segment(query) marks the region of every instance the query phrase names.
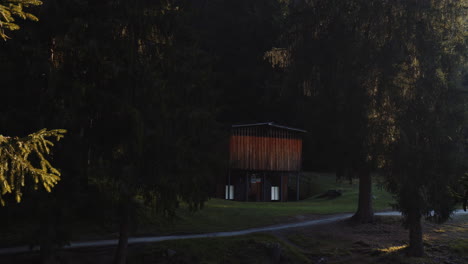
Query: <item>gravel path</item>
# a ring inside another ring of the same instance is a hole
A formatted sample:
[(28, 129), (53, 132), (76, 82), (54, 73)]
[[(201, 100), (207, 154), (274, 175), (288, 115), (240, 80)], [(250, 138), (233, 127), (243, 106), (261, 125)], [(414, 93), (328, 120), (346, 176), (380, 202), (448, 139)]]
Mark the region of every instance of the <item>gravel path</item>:
[[(133, 237), (129, 238), (129, 244), (146, 243), (158, 242), (162, 241), (184, 239), (204, 238), (223, 237), (239, 236), (253, 233), (273, 231), (291, 228), (310, 226), (329, 223), (345, 219), (351, 217), (353, 214), (341, 214), (320, 219), (298, 222), (294, 223), (282, 224), (264, 227), (246, 229), (237, 231), (219, 232), (201, 234), (179, 235), (159, 236), (137, 237)], [(111, 239), (109, 240), (86, 241), (80, 242), (72, 242), (67, 246), (63, 247), (66, 249), (73, 248), (95, 247), (114, 246), (118, 244), (118, 239)], [(0, 249), (0, 255), (7, 254), (21, 253), (39, 250), (39, 247), (35, 247), (31, 248), (27, 246), (21, 246), (19, 247), (4, 248)], [(402, 214), (399, 212), (391, 211), (389, 212), (379, 212), (374, 215), (387, 216), (398, 216)], [(463, 210), (456, 210), (453, 215), (468, 215), (468, 212), (464, 212)]]

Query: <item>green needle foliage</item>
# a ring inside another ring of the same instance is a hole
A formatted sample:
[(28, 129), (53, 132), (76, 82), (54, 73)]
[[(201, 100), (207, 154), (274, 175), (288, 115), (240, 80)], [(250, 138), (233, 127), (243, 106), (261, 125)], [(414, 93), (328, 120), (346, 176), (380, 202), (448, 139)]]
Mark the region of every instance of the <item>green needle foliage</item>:
[(67, 131), (63, 129), (59, 129), (51, 130), (43, 129), (22, 138), (14, 137), (7, 137), (0, 135), (0, 203), (5, 206), (4, 196), (10, 193), (14, 195), (17, 202), (21, 202), (22, 189), (25, 185), (25, 179), (27, 175), (32, 177), (34, 184), (36, 190), (41, 183), (48, 193), (57, 184), (60, 179), (60, 172), (50, 164), (50, 162), (46, 159), (46, 155), (50, 154), (51, 148), (55, 144), (47, 138), (54, 138), (58, 142)]
[(24, 20), (38, 21), (38, 18), (34, 15), (25, 11), (24, 8), (28, 8), (34, 6), (38, 6), (42, 4), (42, 2), (38, 0), (0, 0), (0, 38), (6, 40), (9, 38), (4, 31), (9, 31), (18, 30), (20, 27), (16, 22), (15, 18), (20, 18)]

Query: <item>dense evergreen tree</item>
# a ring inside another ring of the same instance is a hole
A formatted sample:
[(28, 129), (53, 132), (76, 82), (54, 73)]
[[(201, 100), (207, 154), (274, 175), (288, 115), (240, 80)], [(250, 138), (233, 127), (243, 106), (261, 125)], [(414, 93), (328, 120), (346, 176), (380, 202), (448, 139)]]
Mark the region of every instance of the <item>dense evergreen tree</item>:
[(382, 57), (382, 48), (388, 38), (385, 21), (381, 19), (388, 8), (388, 3), (380, 1), (311, 1), (297, 5), (294, 9), (297, 14), (291, 30), (291, 47), (293, 54), (294, 80), (301, 95), (309, 98), (310, 110), (316, 127), (320, 126), (321, 130), (312, 130), (312, 138), (316, 138), (318, 147), (329, 162), (329, 167), (336, 168), (338, 178), (344, 177), (351, 178), (357, 175), (360, 179), (360, 189), (358, 210), (353, 219), (358, 222), (368, 222), (373, 220), (373, 214), (371, 196), (371, 171), (377, 167), (376, 161), (378, 149), (381, 144), (381, 125), (377, 119), (373, 118), (381, 99), (379, 93), (374, 92), (379, 88), (382, 77), (382, 65), (386, 65)]
[[(410, 255), (421, 256), (423, 252), (421, 217), (429, 216), (439, 222), (447, 220), (454, 207), (454, 201), (448, 187), (456, 182), (458, 177), (463, 174), (462, 165), (465, 157), (459, 146), (462, 139), (463, 118), (457, 108), (463, 95), (457, 89), (456, 81), (460, 73), (459, 69), (463, 62), (466, 50), (464, 17), (466, 17), (463, 1), (429, 1), (423, 4), (417, 1), (393, 2), (394, 9), (406, 11), (394, 14), (400, 23), (395, 23), (394, 40), (390, 49), (393, 54), (402, 54), (388, 61), (393, 64), (393, 80), (387, 84), (386, 91), (389, 101), (387, 105), (393, 108), (390, 115), (394, 121), (395, 140), (390, 149), (388, 184), (389, 190), (395, 194), (398, 209), (403, 213), (410, 232)], [(394, 45), (399, 42), (405, 45)], [(392, 76), (390, 72), (387, 76)]]
[[(79, 183), (75, 186), (64, 182), (64, 188), (69, 188), (69, 196), (75, 192), (85, 192), (87, 182), (105, 192), (115, 194), (115, 210), (119, 211), (121, 222), (121, 241), (115, 263), (122, 263), (125, 258), (125, 249), (134, 199), (137, 194), (153, 204), (161, 213), (171, 215), (181, 200), (187, 202), (192, 209), (199, 208), (213, 188), (211, 175), (219, 166), (221, 156), (217, 155), (223, 142), (218, 139), (222, 132), (216, 120), (217, 104), (215, 100), (217, 95), (212, 77), (211, 56), (198, 47), (200, 40), (189, 22), (193, 14), (190, 5), (178, 6), (172, 1), (130, 3), (73, 1), (49, 2), (39, 12), (45, 16), (40, 25), (31, 25), (35, 30), (20, 32), (14, 39), (3, 46), (2, 56), (11, 59), (9, 64), (4, 62), (5, 84), (16, 85), (18, 89), (6, 91), (9, 95), (1, 98), (23, 98), (22, 103), (7, 101), (2, 105), (2, 123), (6, 124), (16, 119), (7, 132), (14, 133), (28, 127), (47, 125), (66, 127), (71, 133), (57, 155), (66, 156), (71, 160), (60, 159), (60, 166), (68, 182)], [(52, 216), (67, 208), (63, 204), (56, 208), (50, 208)], [(23, 46), (19, 51), (13, 48), (18, 45)], [(52, 247), (44, 244), (40, 250)], [(57, 197), (65, 193), (56, 192)], [(90, 197), (90, 202), (97, 197)]]
[(329, 136), (314, 132), (329, 148), (329, 160), (336, 160), (337, 174), (359, 174), (360, 188), (358, 211), (353, 218), (359, 222), (372, 221), (370, 170), (389, 168), (388, 187), (396, 195), (398, 208), (403, 211), (410, 228), (411, 254), (421, 256), (422, 244), (420, 217), (433, 210), (438, 221), (446, 220), (452, 209), (450, 192), (442, 190), (437, 191), (432, 186), (449, 186), (460, 173), (458, 164), (462, 155), (457, 149), (462, 123), (455, 109), (461, 94), (453, 89), (466, 51), (464, 34), (464, 1), (390, 1), (310, 1), (299, 3), (294, 9), (297, 14), (296, 19), (291, 28), (291, 48), (293, 52), (294, 80), (300, 93), (311, 98), (315, 104), (311, 112), (323, 114), (313, 116)]

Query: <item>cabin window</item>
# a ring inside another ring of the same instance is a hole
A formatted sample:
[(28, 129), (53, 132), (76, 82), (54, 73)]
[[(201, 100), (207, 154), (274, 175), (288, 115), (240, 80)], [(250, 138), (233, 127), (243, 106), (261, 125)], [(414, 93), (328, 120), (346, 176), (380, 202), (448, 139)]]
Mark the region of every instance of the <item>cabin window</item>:
[(225, 199), (228, 200), (233, 200), (234, 198), (234, 185), (226, 185), (225, 188)]
[(279, 200), (279, 187), (277, 186), (272, 186), (271, 189), (271, 199), (272, 201), (276, 201)]

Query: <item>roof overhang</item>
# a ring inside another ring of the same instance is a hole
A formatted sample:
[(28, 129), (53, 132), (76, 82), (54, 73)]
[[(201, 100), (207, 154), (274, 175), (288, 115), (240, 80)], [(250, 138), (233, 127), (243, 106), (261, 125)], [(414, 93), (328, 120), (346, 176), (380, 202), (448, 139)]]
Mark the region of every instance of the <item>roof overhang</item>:
[(273, 122), (262, 122), (264, 123), (260, 123), (244, 124), (232, 125), (232, 128), (248, 127), (259, 126), (269, 126), (284, 129), (299, 132), (306, 133), (307, 131), (302, 129), (294, 128), (277, 124), (276, 124)]

